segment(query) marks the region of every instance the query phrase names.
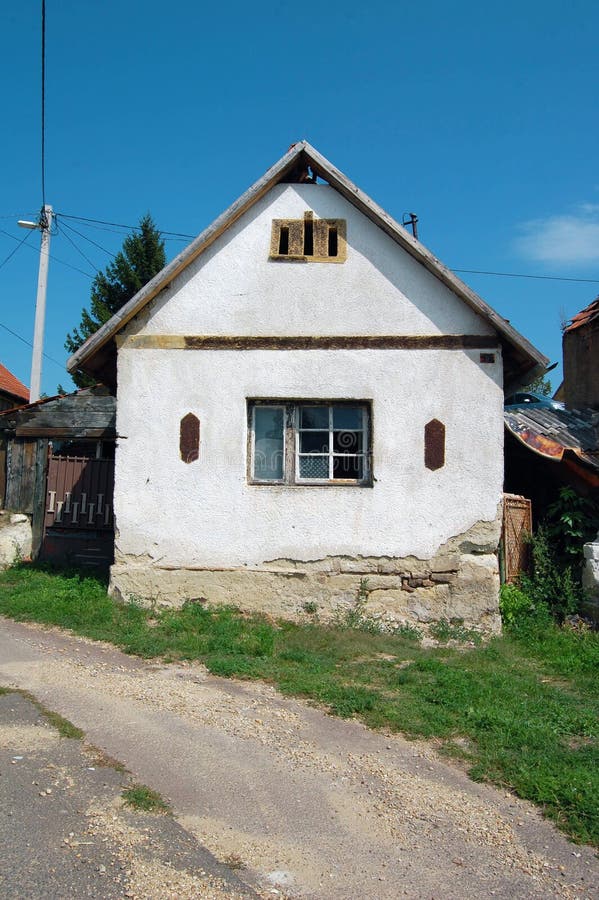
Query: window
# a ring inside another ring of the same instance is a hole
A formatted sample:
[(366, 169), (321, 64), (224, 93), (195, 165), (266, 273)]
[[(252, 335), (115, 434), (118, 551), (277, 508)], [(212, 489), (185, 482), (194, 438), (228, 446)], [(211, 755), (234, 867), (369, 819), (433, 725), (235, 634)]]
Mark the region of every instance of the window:
[(248, 420), (250, 441), (249, 480), (254, 483), (287, 484), (344, 484), (365, 485), (371, 484), (370, 447), (370, 404), (363, 401), (287, 401), (283, 402), (254, 400), (248, 403)]
[(346, 221), (341, 219), (315, 219), (312, 211), (305, 211), (303, 219), (273, 220), (271, 238), (270, 259), (307, 262), (346, 262)]

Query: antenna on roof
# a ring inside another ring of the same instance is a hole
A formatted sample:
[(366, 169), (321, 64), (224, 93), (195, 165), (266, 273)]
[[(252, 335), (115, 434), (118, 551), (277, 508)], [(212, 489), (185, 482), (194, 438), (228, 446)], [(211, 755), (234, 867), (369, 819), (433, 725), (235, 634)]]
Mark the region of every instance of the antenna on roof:
[(417, 225), (418, 221), (418, 216), (414, 213), (409, 213), (404, 215), (402, 221), (402, 225), (404, 228), (407, 224), (411, 227), (413, 236), (418, 241), (418, 229)]

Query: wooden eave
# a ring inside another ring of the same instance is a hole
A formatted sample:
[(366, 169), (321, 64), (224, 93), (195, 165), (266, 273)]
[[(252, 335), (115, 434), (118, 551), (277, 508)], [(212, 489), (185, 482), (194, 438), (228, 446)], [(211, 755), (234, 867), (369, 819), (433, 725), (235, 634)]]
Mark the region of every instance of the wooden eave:
[(116, 358), (115, 335), (235, 222), (273, 187), (284, 181), (286, 176), (300, 165), (309, 166), (313, 173), (323, 179), (430, 272), (495, 329), (503, 346), (506, 389), (522, 384), (544, 371), (550, 361), (426, 248), (305, 140), (292, 145), (289, 151), (143, 288), (68, 359), (67, 371), (82, 370), (114, 385), (116, 380)]

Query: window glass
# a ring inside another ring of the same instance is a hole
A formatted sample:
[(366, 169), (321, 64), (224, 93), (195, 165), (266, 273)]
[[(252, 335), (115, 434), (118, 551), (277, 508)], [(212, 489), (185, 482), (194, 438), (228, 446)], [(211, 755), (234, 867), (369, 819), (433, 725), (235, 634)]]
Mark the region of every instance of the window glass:
[(333, 433), (333, 452), (340, 453), (346, 454), (351, 453), (360, 453), (363, 449), (363, 436), (362, 432), (348, 431), (337, 431)]
[(329, 431), (302, 431), (300, 434), (300, 453), (328, 453), (329, 449)]
[(300, 428), (305, 429), (315, 429), (324, 428), (328, 430), (329, 426), (329, 406), (301, 406), (300, 424)]
[(337, 481), (371, 483), (369, 460), (369, 429), (370, 407), (367, 402), (360, 404), (283, 402), (270, 404), (264, 401), (252, 403), (253, 455), (251, 462), (251, 477), (257, 481), (296, 484), (316, 482), (331, 483)]
[(329, 456), (300, 456), (299, 474), (301, 478), (314, 479), (328, 479), (329, 475)]
[(333, 409), (333, 428), (336, 430), (358, 430), (362, 429), (362, 409), (359, 407), (345, 406), (335, 406)]
[(282, 407), (255, 406), (254, 411), (254, 477), (258, 480), (282, 480), (284, 476), (284, 411)]
[(363, 478), (363, 458), (355, 456), (340, 456), (333, 458), (333, 478), (344, 479), (359, 479)]

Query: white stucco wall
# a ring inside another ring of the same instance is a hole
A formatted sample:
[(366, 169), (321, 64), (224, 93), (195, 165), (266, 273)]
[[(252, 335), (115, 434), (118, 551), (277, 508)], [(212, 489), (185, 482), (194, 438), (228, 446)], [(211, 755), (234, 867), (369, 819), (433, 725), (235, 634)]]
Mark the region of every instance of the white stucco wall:
[[(261, 200), (163, 291), (141, 318), (129, 327), (129, 334), (299, 335), (448, 334), (493, 334), (492, 328), (385, 234), (328, 185), (279, 185)], [(347, 222), (348, 260), (341, 264), (268, 261), (272, 221), (277, 218), (300, 218), (310, 208), (318, 218), (344, 218)]]
[[(479, 364), (477, 352), (435, 351), (209, 351), (122, 350), (119, 359), (118, 441), (115, 495), (115, 509), (121, 553), (144, 554), (175, 564), (210, 565), (256, 565), (273, 558), (312, 559), (338, 554), (430, 557), (441, 543), (482, 519), (494, 520), (502, 488), (502, 394), (494, 367)], [(372, 400), (374, 487), (250, 485), (246, 478), (247, 432), (246, 398), (293, 397)], [(446, 425), (446, 465), (434, 473), (424, 467), (424, 425), (434, 417)], [(179, 458), (179, 422), (190, 411), (202, 422), (200, 459), (188, 465)]]
[[(119, 351), (115, 506), (118, 558), (163, 566), (256, 567), (274, 559), (313, 560), (339, 555), (431, 558), (444, 542), (481, 521), (494, 521), (501, 497), (503, 476), (502, 364), (499, 350), (494, 364), (480, 364), (478, 350), (370, 350), (258, 351), (134, 349), (125, 343)], [(328, 186), (281, 185), (269, 194), (170, 286), (124, 334), (341, 335), (493, 334), (491, 327)], [(373, 487), (248, 485), (247, 477), (247, 398), (355, 399), (372, 401)], [(310, 207), (318, 217), (347, 218), (348, 259), (344, 264), (268, 262), (272, 218), (300, 218)], [(435, 417), (446, 426), (446, 464), (439, 471), (431, 472), (424, 465), (424, 425)], [(187, 465), (179, 457), (179, 422), (190, 411), (201, 420), (200, 459)]]

